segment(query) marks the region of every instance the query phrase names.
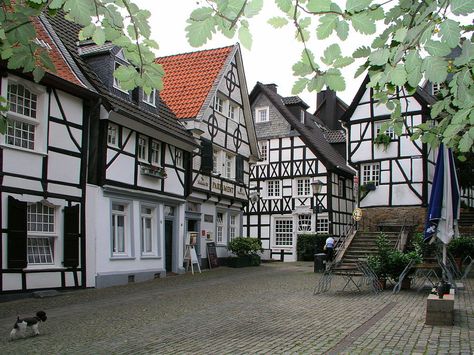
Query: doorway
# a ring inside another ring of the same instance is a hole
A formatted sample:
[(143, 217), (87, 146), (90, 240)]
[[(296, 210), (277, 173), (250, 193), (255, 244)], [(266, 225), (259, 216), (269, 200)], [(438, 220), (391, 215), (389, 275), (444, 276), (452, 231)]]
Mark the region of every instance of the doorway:
[(172, 272), (173, 258), (173, 220), (165, 220), (165, 267), (167, 272)]

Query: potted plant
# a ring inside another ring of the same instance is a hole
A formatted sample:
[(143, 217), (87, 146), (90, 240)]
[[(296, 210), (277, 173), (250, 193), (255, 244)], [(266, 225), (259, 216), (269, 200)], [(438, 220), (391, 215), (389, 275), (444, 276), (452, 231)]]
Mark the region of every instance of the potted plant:
[(453, 256), (457, 264), (461, 268), (463, 260), (468, 256), (474, 259), (474, 238), (470, 236), (462, 236), (457, 238), (452, 239), (448, 246), (448, 250)]
[(165, 168), (148, 164), (140, 164), (140, 171), (142, 175), (146, 175), (154, 177), (159, 178), (165, 179), (167, 177), (167, 173)]
[(377, 250), (377, 254), (368, 256), (367, 261), (369, 266), (377, 276), (379, 278), (379, 282), (382, 288), (385, 288), (386, 284), (386, 280), (389, 273), (389, 260), (390, 252), (392, 248), (387, 237), (384, 233), (380, 233), (377, 238), (376, 242)]
[(391, 141), (391, 137), (385, 133), (382, 133), (382, 132), (378, 134), (374, 140), (374, 143), (376, 146), (383, 145), (383, 150), (385, 151), (390, 143)]
[[(420, 263), (422, 259), (421, 254), (414, 250), (406, 253), (394, 249), (389, 252), (388, 267), (388, 276), (397, 283), (400, 276), (407, 266), (412, 260), (416, 263)], [(412, 272), (411, 270), (408, 275), (405, 275), (405, 277), (402, 281), (401, 289), (409, 289), (411, 284), (411, 279), (409, 276)]]
[(261, 259), (257, 252), (263, 252), (262, 245), (260, 240), (256, 238), (244, 237), (237, 237), (228, 243), (228, 250), (237, 256), (228, 258), (227, 262), (228, 266), (233, 267), (258, 266), (261, 262)]

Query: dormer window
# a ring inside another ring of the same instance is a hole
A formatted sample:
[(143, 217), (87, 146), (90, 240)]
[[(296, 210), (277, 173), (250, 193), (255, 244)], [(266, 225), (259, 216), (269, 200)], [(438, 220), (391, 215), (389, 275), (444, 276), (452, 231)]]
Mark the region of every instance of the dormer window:
[[(123, 92), (128, 93), (128, 92), (120, 87), (120, 84), (118, 79), (114, 76), (113, 77), (113, 84), (114, 88), (115, 88)], [(115, 62), (114, 65), (114, 71), (118, 69), (122, 64)]]
[(155, 104), (156, 90), (154, 89), (153, 88), (151, 92), (148, 96), (144, 91), (143, 94), (143, 102), (144, 102), (152, 106), (153, 106), (157, 105)]
[(255, 111), (255, 115), (256, 121), (257, 123), (261, 122), (265, 122), (269, 121), (269, 108), (268, 106), (266, 107), (256, 108)]
[(300, 121), (303, 125), (305, 122), (305, 112), (306, 111), (302, 110), (300, 112)]

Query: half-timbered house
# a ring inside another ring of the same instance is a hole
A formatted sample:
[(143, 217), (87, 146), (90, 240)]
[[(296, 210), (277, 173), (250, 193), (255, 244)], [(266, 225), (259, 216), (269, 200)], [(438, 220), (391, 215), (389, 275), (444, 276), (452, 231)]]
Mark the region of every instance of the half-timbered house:
[(41, 17), (33, 20), (37, 34), (36, 43), (49, 53), (56, 71), (47, 73), (39, 83), (35, 83), (32, 76), (8, 69), (2, 63), (1, 94), (8, 102), (8, 120), (5, 134), (0, 135), (0, 186), (2, 239), (0, 245), (0, 292), (18, 292), (52, 288), (84, 287), (86, 283), (86, 257), (85, 222), (87, 151), (91, 113), (98, 100), (98, 96), (82, 74), (45, 18)]
[(89, 269), (87, 286), (103, 287), (161, 277), (168, 272), (183, 272), (185, 198), (190, 192), (187, 170), (191, 168), (191, 153), (197, 146), (193, 137), (183, 126), (165, 104), (156, 90), (147, 96), (140, 87), (132, 91), (123, 90), (113, 75), (113, 70), (122, 65), (130, 65), (125, 59), (120, 48), (109, 43), (97, 45), (90, 41), (77, 42), (79, 27), (58, 16), (51, 19), (55, 29), (82, 70), (100, 94), (102, 102), (90, 124), (90, 136), (88, 162), (87, 209), (87, 260)]
[(258, 159), (258, 152), (254, 125), (252, 120), (240, 47), (237, 43), (233, 46), (157, 58), (157, 62), (163, 65), (165, 71), (164, 86), (161, 96), (188, 130), (200, 141), (200, 150), (192, 159), (191, 193), (187, 199), (185, 230), (189, 232), (195, 232), (199, 235), (195, 250), (204, 267), (207, 265), (206, 242), (211, 240), (216, 243), (218, 257), (228, 256), (226, 245), (234, 237), (243, 235), (243, 209), (248, 200), (249, 166)]
[[(278, 94), (276, 85), (257, 83), (250, 95), (251, 106), (254, 116), (261, 160), (251, 167), (250, 188), (253, 193), (246, 212), (245, 223), (248, 235), (260, 238), (269, 258), (293, 261), (297, 259), (296, 247), (298, 234), (309, 233), (320, 233), (343, 237), (351, 224), (351, 216), (354, 204), (353, 189), (353, 181), (354, 171), (346, 165), (345, 159), (325, 138), (343, 133), (330, 130), (321, 119), (307, 112), (308, 105), (298, 97), (283, 97)], [(312, 183), (318, 180), (323, 184), (322, 189), (319, 194), (313, 195)], [(320, 102), (320, 107), (326, 105)]]
[[(433, 175), (434, 167), (434, 160), (430, 147), (418, 140), (412, 141), (409, 137), (414, 126), (427, 122), (430, 110), (429, 105), (434, 103), (435, 99), (429, 92), (419, 87), (413, 95), (409, 95), (403, 91), (397, 92), (393, 97), (400, 100), (402, 115), (404, 119), (402, 135), (397, 135), (392, 127), (380, 133), (382, 125), (390, 120), (390, 112), (386, 105), (379, 104), (373, 97), (373, 89), (366, 87), (369, 79), (366, 78), (342, 119), (348, 131), (348, 162), (358, 170), (359, 182), (359, 207), (364, 208), (364, 216), (361, 222), (368, 228), (374, 228), (389, 221), (401, 225), (405, 223), (417, 225), (422, 225), (425, 217), (425, 208), (428, 202), (429, 190)], [(385, 140), (376, 138), (381, 133)]]

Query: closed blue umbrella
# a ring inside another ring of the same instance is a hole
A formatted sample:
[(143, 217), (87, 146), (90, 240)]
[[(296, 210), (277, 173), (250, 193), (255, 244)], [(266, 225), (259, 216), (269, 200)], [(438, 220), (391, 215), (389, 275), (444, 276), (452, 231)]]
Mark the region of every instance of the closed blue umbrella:
[(439, 147), (428, 210), (428, 214), (424, 232), (424, 240), (432, 242), (435, 236), (443, 242), (443, 262), (446, 263), (446, 246), (454, 237), (458, 236), (458, 230), (457, 226), (459, 217), (460, 205), (460, 191), (452, 151), (441, 144)]

